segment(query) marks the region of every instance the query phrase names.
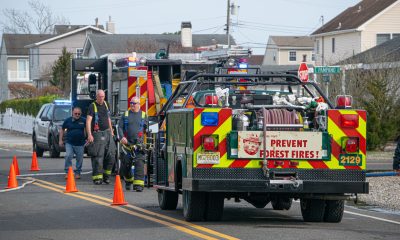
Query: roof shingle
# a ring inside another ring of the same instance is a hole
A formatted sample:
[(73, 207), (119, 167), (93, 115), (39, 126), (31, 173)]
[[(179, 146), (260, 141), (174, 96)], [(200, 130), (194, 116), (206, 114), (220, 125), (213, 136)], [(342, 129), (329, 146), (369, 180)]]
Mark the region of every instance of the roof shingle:
[(25, 46), (34, 43), (38, 42), (54, 37), (54, 35), (48, 34), (8, 34), (4, 33), (3, 36), (4, 43), (6, 47), (7, 55), (29, 55), (29, 49), (24, 47)]
[[(181, 36), (173, 34), (120, 34), (106, 35), (90, 34), (88, 39), (94, 48), (98, 56), (111, 53), (129, 53), (133, 51), (140, 53), (155, 52), (162, 48), (166, 49), (169, 44), (170, 46), (170, 52), (194, 52), (196, 47), (207, 46), (218, 44), (227, 44), (227, 37), (223, 34), (192, 34), (192, 42), (193, 48), (189, 49), (185, 49), (181, 48)], [(234, 40), (231, 36), (231, 44), (235, 44)]]
[(399, 0), (364, 0), (353, 6), (348, 8), (320, 28), (315, 31), (310, 35), (322, 34), (330, 32), (347, 30), (356, 29), (381, 12), (388, 7)]

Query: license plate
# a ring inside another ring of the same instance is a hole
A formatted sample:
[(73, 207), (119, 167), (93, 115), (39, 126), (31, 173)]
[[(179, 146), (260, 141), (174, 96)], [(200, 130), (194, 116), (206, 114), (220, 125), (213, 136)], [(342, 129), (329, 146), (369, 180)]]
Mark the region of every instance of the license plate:
[(361, 166), (362, 164), (362, 155), (360, 154), (340, 154), (339, 157), (339, 165), (344, 166)]
[(197, 164), (219, 164), (220, 160), (220, 153), (218, 152), (206, 152), (202, 153), (198, 153), (197, 156)]

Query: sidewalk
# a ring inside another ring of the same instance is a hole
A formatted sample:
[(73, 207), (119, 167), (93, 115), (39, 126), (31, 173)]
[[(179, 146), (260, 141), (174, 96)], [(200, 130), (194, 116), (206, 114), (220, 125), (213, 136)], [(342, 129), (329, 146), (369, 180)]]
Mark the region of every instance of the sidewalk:
[(0, 148), (6, 148), (10, 149), (11, 148), (15, 149), (31, 151), (32, 149), (32, 136), (28, 134), (20, 133), (19, 132), (2, 129), (0, 129)]

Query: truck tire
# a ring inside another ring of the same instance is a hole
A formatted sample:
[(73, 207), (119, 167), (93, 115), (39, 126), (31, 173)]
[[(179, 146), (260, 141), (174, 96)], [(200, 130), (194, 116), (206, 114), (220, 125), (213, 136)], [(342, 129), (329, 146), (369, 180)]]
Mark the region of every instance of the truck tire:
[(271, 200), (271, 204), (274, 210), (289, 210), (291, 208), (292, 204), (292, 198), (279, 198), (278, 196), (278, 198)]
[(182, 198), (183, 210), (183, 214), (186, 221), (201, 221), (204, 219), (206, 202), (206, 197), (204, 192), (196, 192), (185, 190), (183, 190)]
[(178, 200), (179, 195), (178, 192), (169, 191), (161, 189), (159, 189), (158, 192), (158, 199), (159, 205), (162, 210), (174, 210), (177, 208)]
[(205, 217), (206, 221), (217, 221), (221, 220), (223, 214), (224, 206), (224, 194), (222, 193), (213, 193), (211, 192), (207, 194), (206, 201)]
[(36, 153), (37, 157), (43, 157), (44, 149), (40, 148), (37, 144), (36, 137), (34, 134), (32, 138), (33, 142), (33, 151), (37, 152)]
[(51, 138), (50, 136), (49, 141), (49, 149), (50, 157), (52, 158), (56, 158), (60, 157), (60, 153), (55, 145), (55, 143), (52, 136)]
[(337, 223), (341, 222), (343, 216), (344, 210), (344, 200), (326, 200), (326, 205), (324, 217), (324, 221), (326, 222)]
[(301, 211), (303, 218), (304, 222), (320, 222), (324, 220), (325, 206), (326, 205), (325, 200), (315, 199), (300, 199), (300, 203)]

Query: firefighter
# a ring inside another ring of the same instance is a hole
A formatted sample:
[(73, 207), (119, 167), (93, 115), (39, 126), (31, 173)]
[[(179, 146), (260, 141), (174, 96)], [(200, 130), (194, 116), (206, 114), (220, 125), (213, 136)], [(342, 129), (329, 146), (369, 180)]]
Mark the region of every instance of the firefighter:
[[(133, 183), (133, 190), (139, 192), (143, 192), (144, 182), (144, 164), (145, 158), (144, 137), (144, 133), (146, 128), (145, 117), (146, 119), (146, 114), (140, 110), (140, 99), (137, 97), (133, 97), (130, 102), (130, 109), (125, 112), (118, 124), (118, 132), (120, 137), (121, 149), (121, 167), (120, 172), (125, 181), (125, 189), (129, 191)], [(134, 165), (134, 173), (132, 176), (132, 165)]]
[(103, 90), (98, 90), (96, 93), (96, 101), (89, 105), (86, 123), (86, 127), (88, 138), (88, 153), (91, 157), (92, 167), (92, 179), (94, 184), (98, 185), (103, 183), (108, 184), (110, 183), (110, 179), (111, 171), (115, 161), (115, 153), (116, 149), (113, 137), (114, 135), (108, 105), (104, 100), (105, 98), (105, 94)]

